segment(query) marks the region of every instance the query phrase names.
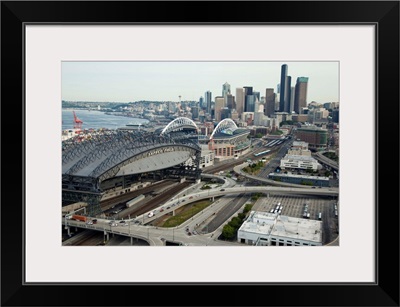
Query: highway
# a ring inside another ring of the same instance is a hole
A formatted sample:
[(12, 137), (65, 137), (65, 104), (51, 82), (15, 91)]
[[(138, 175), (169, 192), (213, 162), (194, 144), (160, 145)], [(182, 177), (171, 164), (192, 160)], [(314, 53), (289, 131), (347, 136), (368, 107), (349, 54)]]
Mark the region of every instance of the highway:
[(314, 158), (315, 158), (321, 162), (321, 163), (326, 165), (330, 167), (336, 171), (339, 171), (339, 167), (338, 163), (328, 158), (323, 155), (324, 152), (317, 152), (313, 154)]
[[(214, 203), (188, 221), (182, 224), (178, 227), (170, 228), (161, 228), (145, 225), (160, 217), (159, 211), (152, 217), (148, 217), (147, 213), (130, 220), (125, 220), (129, 226), (124, 226), (116, 220), (117, 226), (110, 226), (110, 220), (102, 219), (98, 219), (97, 224), (89, 225), (82, 222), (63, 218), (62, 223), (69, 226), (89, 229), (126, 236), (141, 239), (146, 241), (151, 245), (165, 245), (165, 240), (168, 240), (181, 243), (183, 245), (197, 245), (201, 246), (210, 245), (241, 245), (235, 242), (213, 241), (219, 236), (215, 233), (218, 229), (214, 232), (205, 235), (193, 235), (189, 236), (186, 231), (187, 226), (192, 227), (197, 224), (201, 225), (205, 220), (213, 215), (226, 205), (219, 199)], [(189, 189), (185, 195), (179, 195), (162, 206), (164, 210), (162, 214), (166, 214), (184, 205), (203, 199), (208, 199), (214, 197), (252, 193), (279, 193), (301, 195), (338, 196), (338, 188), (299, 188), (287, 187), (265, 186), (250, 187), (246, 186), (237, 185), (232, 187), (221, 187), (217, 189), (202, 191), (193, 190), (191, 193)], [(230, 186), (234, 181), (226, 181), (225, 186)], [(230, 203), (229, 199), (225, 200)], [(166, 209), (169, 205), (170, 209)]]

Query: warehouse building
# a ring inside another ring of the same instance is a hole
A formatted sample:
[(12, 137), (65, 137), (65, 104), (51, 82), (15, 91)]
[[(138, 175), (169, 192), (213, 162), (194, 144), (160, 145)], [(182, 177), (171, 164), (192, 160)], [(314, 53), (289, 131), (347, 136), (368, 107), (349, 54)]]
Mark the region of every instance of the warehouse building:
[(239, 229), (237, 234), (238, 242), (250, 245), (269, 246), (322, 246), (322, 222), (318, 220), (305, 219), (279, 215), (278, 213), (251, 211), (249, 216)]

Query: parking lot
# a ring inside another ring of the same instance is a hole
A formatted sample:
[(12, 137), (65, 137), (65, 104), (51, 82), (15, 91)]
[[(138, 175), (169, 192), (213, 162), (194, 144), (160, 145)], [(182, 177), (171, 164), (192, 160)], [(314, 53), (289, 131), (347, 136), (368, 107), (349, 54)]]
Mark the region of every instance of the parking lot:
[(339, 208), (337, 201), (337, 199), (333, 198), (310, 197), (287, 195), (277, 195), (273, 195), (260, 197), (254, 205), (252, 210), (264, 212), (274, 212), (274, 211), (280, 203), (281, 210), (280, 215), (283, 215), (298, 218), (303, 218), (319, 220), (319, 215), (321, 212), (321, 217), (323, 233), (323, 244), (327, 244), (334, 240), (338, 236), (339, 230), (338, 212)]

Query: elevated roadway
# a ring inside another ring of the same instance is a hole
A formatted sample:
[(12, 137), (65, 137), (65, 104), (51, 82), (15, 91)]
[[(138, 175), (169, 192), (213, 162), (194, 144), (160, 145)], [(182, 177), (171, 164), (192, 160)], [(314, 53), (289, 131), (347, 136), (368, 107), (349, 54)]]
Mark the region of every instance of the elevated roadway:
[[(295, 194), (310, 195), (331, 196), (335, 197), (338, 196), (338, 188), (300, 188), (286, 187), (264, 186), (251, 187), (243, 186), (236, 186), (232, 187), (221, 188), (186, 194), (178, 197), (178, 199), (172, 199), (154, 211), (156, 212), (154, 216), (150, 217), (146, 213), (133, 219), (127, 220), (128, 226), (124, 226), (116, 220), (117, 226), (110, 226), (110, 220), (99, 219), (96, 225), (88, 225), (82, 222), (66, 219), (62, 219), (62, 223), (66, 226), (83, 228), (101, 231), (107, 236), (111, 233), (130, 237), (145, 240), (151, 245), (165, 245), (165, 237), (173, 235), (175, 241), (188, 245), (200, 245), (204, 246), (213, 244), (210, 236), (194, 236), (188, 237), (184, 230), (184, 225), (173, 228), (161, 228), (145, 225), (160, 217), (159, 208), (163, 207), (164, 210), (162, 215), (172, 212), (180, 207), (199, 200), (229, 195), (235, 195), (243, 193), (276, 193)], [(212, 214), (212, 205), (211, 208), (204, 209), (205, 214)], [(236, 245), (236, 243), (226, 242), (225, 245)], [(216, 242), (215, 245), (221, 245), (221, 242)]]
[(234, 169), (233, 169), (235, 173), (249, 179), (256, 181), (262, 182), (266, 184), (274, 186), (289, 187), (303, 189), (310, 189), (310, 186), (295, 184), (288, 183), (276, 181), (269, 179), (251, 175), (241, 170), (245, 167), (249, 165), (250, 164), (246, 162), (242, 164), (234, 167)]
[(326, 165), (330, 167), (336, 171), (339, 171), (339, 166), (337, 162), (330, 159), (323, 155), (324, 152), (317, 152), (313, 154), (314, 158), (315, 158), (321, 162), (321, 163)]

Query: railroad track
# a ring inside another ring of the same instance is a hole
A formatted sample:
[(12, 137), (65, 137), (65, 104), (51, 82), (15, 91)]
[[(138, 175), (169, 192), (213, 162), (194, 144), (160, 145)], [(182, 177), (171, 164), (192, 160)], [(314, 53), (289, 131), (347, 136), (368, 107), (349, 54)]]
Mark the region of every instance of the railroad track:
[(131, 210), (129, 210), (129, 212), (125, 210), (123, 211), (121, 217), (125, 218), (131, 216), (129, 217), (137, 216), (141, 215), (159, 206), (164, 203), (174, 195), (181, 191), (192, 184), (193, 183), (189, 182), (185, 181), (185, 182), (181, 183), (162, 193), (154, 197), (148, 202), (144, 204), (140, 204)]
[(103, 235), (101, 232), (90, 230), (86, 230), (82, 232), (81, 232), (73, 237), (63, 242), (63, 246), (94, 246), (103, 241)]
[(123, 202), (126, 202), (130, 200), (139, 195), (148, 193), (152, 192), (157, 189), (163, 188), (169, 185), (171, 185), (171, 182), (176, 182), (172, 180), (165, 180), (165, 181), (157, 183), (151, 185), (138, 190), (136, 190), (108, 199), (101, 201), (100, 204), (102, 211), (105, 211), (113, 206), (114, 206)]

